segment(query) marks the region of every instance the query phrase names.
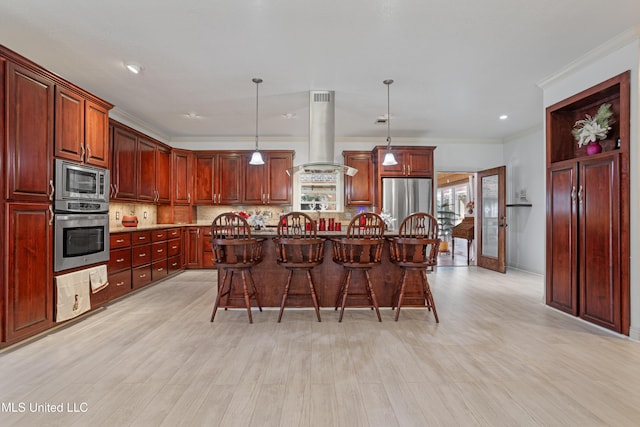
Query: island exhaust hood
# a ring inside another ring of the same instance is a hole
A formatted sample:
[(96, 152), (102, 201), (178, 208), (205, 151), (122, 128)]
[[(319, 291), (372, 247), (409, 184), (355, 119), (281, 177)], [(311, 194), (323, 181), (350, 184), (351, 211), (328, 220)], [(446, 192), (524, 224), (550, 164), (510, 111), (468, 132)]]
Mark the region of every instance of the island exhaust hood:
[(357, 169), (343, 164), (334, 163), (335, 127), (335, 110), (334, 91), (309, 91), (309, 108), (310, 112), (309, 129), (309, 162), (286, 170), (289, 175), (299, 171), (303, 171), (309, 173), (322, 173), (338, 171), (349, 176), (353, 176), (357, 173)]

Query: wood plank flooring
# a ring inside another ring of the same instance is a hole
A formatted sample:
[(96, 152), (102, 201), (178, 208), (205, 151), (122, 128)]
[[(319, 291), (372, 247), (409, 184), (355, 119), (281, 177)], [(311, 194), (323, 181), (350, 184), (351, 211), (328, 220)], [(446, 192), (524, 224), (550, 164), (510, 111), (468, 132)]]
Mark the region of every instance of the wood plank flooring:
[[(215, 271), (189, 271), (113, 304), (67, 328), (58, 330), (22, 347), (0, 353), (0, 426), (519, 426), (637, 426), (640, 421), (640, 345), (543, 306), (543, 278), (509, 269), (505, 275), (473, 267), (439, 268), (429, 275), (440, 318), (440, 325), (426, 309), (403, 309), (397, 323), (390, 308), (382, 310), (383, 322), (379, 323), (371, 309), (347, 309), (342, 324), (337, 322), (338, 312), (322, 310), (322, 323), (317, 323), (313, 309), (286, 309), (281, 324), (276, 323), (278, 310), (254, 311), (254, 325), (248, 323), (246, 310), (219, 310), (214, 323), (209, 322), (215, 291)], [(50, 411), (61, 404), (63, 413)]]

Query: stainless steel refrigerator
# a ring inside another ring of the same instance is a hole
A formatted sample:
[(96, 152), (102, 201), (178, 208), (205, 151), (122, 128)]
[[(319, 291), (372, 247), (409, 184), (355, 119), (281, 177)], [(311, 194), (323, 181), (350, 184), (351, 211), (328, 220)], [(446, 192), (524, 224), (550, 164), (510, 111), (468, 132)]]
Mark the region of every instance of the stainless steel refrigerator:
[(395, 220), (389, 228), (391, 230), (398, 230), (404, 218), (413, 213), (420, 212), (426, 212), (433, 215), (433, 198), (432, 194), (433, 188), (432, 178), (382, 178), (382, 212), (391, 215)]

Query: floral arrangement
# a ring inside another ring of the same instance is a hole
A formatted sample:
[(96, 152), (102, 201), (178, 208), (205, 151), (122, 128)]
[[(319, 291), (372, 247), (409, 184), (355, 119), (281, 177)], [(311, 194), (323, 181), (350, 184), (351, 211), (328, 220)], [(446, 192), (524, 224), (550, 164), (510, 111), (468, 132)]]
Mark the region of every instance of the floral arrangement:
[(380, 216), (383, 220), (388, 229), (389, 228), (393, 225), (392, 224), (396, 221), (396, 218), (393, 218), (390, 214), (383, 211), (380, 214)]
[(260, 228), (266, 226), (267, 218), (265, 214), (263, 212), (259, 211), (255, 211), (254, 213), (250, 215), (247, 219), (248, 224), (253, 227), (258, 228)]
[(602, 140), (606, 138), (608, 132), (611, 128), (610, 125), (615, 121), (611, 118), (613, 114), (610, 109), (611, 104), (602, 104), (593, 118), (587, 114), (585, 119), (579, 120), (575, 122), (572, 132), (573, 136), (578, 142), (578, 146), (580, 147), (596, 141), (597, 139)]
[(243, 211), (238, 211), (240, 212), (233, 212), (240, 216), (244, 219), (248, 219), (250, 216), (247, 212)]

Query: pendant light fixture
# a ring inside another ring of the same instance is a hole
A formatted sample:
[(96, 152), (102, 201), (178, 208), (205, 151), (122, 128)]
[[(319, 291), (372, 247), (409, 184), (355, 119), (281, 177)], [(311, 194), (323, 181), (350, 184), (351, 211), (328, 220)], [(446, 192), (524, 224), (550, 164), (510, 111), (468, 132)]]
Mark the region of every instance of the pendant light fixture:
[(264, 161), (261, 154), (258, 149), (258, 90), (259, 84), (263, 82), (263, 80), (259, 78), (253, 78), (252, 80), (256, 85), (256, 123), (255, 146), (255, 150), (253, 153), (249, 164), (254, 165), (263, 165)]
[(389, 91), (390, 85), (394, 82), (391, 78), (383, 81), (384, 84), (387, 85), (387, 145), (386, 149), (387, 151), (383, 160), (382, 166), (387, 166), (396, 165), (397, 163), (394, 155), (391, 151), (390, 121), (389, 95)]

